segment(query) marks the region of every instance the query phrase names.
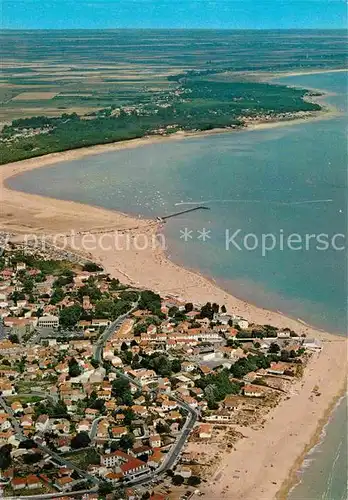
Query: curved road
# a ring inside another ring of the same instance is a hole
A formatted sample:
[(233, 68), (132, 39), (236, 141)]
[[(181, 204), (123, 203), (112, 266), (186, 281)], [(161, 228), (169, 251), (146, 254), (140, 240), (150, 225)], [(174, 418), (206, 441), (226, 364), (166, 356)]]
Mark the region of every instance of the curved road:
[[(126, 482), (126, 486), (137, 486), (144, 485), (156, 479), (169, 469), (175, 465), (186, 442), (199, 417), (199, 413), (178, 397), (172, 391), (170, 394), (171, 398), (177, 402), (180, 408), (187, 412), (188, 416), (179, 436), (165, 457), (163, 462), (159, 468), (141, 477)], [(86, 493), (91, 493), (97, 491), (99, 482), (97, 478), (78, 468), (70, 462), (43, 445), (36, 443), (41, 450), (50, 455), (52, 459), (62, 464), (74, 469), (83, 477), (87, 480), (93, 482), (94, 486), (88, 490), (82, 490), (71, 493), (65, 493), (64, 496), (80, 496)], [(128, 312), (120, 316), (106, 328), (104, 332), (96, 344), (94, 351), (94, 359), (101, 363), (103, 360), (102, 351), (104, 346), (116, 329), (120, 327), (123, 321), (128, 317), (130, 313), (136, 309), (138, 305), (138, 300)], [(12, 410), (0, 395), (0, 404), (10, 416), (16, 433), (23, 439), (25, 438)], [(124, 378), (142, 390), (141, 384), (133, 379), (123, 372), (113, 367), (110, 369), (119, 376)], [(22, 497), (23, 500), (38, 499), (52, 499), (57, 498), (57, 494), (45, 494)], [(94, 420), (91, 432), (95, 433), (98, 422), (101, 418)], [(11, 500), (16, 500), (16, 497), (7, 497)]]

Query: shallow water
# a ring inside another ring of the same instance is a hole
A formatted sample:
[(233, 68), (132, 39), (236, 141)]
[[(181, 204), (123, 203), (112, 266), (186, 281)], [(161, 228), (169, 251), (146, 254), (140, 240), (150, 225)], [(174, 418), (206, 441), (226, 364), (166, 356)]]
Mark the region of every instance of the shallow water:
[(288, 496), (289, 500), (345, 500), (348, 498), (347, 483), (347, 470), (348, 466), (347, 457), (347, 400), (345, 397), (336, 408), (331, 417), (322, 434), (322, 440), (307, 456), (301, 470), (298, 474), (299, 484), (292, 490)]

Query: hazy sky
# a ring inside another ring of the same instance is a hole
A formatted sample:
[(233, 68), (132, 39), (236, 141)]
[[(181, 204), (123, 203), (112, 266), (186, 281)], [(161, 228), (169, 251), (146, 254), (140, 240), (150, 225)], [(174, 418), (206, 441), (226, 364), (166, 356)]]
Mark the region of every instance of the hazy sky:
[(276, 28), (347, 28), (347, 7), (346, 0), (0, 0), (2, 4), (2, 28), (9, 28), (113, 28), (238, 28), (242, 29), (249, 28), (255, 29)]

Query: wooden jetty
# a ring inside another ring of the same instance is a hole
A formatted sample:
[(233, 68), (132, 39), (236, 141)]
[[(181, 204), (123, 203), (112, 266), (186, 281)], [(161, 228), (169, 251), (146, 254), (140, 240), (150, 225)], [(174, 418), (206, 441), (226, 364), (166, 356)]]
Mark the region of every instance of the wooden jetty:
[(195, 207), (170, 214), (166, 216), (155, 218), (160, 222), (164, 222), (168, 219), (171, 218), (188, 213), (199, 210), (210, 210), (210, 207), (204, 206), (195, 206)]

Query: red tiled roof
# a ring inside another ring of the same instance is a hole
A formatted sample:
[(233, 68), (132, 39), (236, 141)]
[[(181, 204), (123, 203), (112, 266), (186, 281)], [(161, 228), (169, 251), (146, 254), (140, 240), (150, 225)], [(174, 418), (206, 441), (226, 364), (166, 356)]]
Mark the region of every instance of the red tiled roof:
[(126, 473), (131, 470), (139, 468), (145, 465), (145, 462), (142, 461), (136, 458), (133, 458), (127, 462), (126, 463), (121, 465), (120, 467), (123, 473)]

